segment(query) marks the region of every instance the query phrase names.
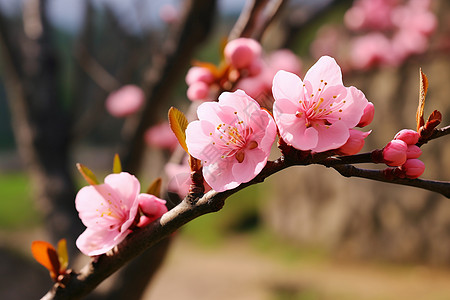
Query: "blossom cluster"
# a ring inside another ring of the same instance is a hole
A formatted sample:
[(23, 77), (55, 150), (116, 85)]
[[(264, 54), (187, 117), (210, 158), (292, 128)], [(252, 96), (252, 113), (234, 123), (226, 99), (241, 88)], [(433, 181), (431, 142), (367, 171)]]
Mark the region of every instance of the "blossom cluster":
[(165, 204), (165, 200), (160, 199), (155, 196), (144, 193), (140, 193), (140, 184), (136, 177), (126, 172), (122, 172), (117, 174), (111, 174), (106, 177), (103, 184), (90, 185), (82, 188), (78, 193), (75, 200), (76, 208), (83, 223), (87, 228), (78, 238), (76, 242), (77, 247), (85, 254), (90, 256), (99, 255), (107, 252), (124, 240), (126, 236), (132, 232), (133, 228), (138, 227), (142, 227), (157, 219), (167, 211)]
[(372, 122), (374, 110), (372, 105), (361, 91), (354, 87), (347, 87), (343, 85), (340, 67), (332, 57), (324, 56), (307, 72), (303, 81), (295, 74), (282, 70), (278, 71), (273, 79), (272, 92), (274, 100), (273, 107), (273, 116), (242, 90), (222, 93), (217, 102), (204, 102), (197, 109), (198, 120), (190, 123), (186, 130), (186, 142), (190, 155), (202, 161), (205, 181), (216, 191), (229, 190), (256, 177), (266, 164), (273, 144), (278, 133), (286, 143), (299, 150), (317, 152), (333, 151), (339, 154), (354, 154), (360, 151), (368, 134), (354, 129), (356, 126), (363, 127)]
[(418, 159), (422, 153), (421, 149), (416, 145), (420, 136), (418, 132), (408, 129), (403, 129), (396, 134), (393, 140), (388, 143), (384, 148), (382, 153), (385, 163), (389, 166), (394, 166), (398, 167), (395, 173), (397, 177), (405, 178), (404, 177), (413, 179), (418, 177), (423, 174), (425, 167), (424, 163)]
[[(431, 0), (357, 0), (344, 16), (344, 23), (349, 31), (350, 37), (335, 27), (327, 27), (320, 31), (316, 40), (312, 45), (312, 51), (318, 56), (326, 54), (338, 55), (338, 52), (348, 53), (348, 67), (356, 69), (367, 69), (380, 65), (397, 66), (410, 56), (424, 53), (429, 48), (429, 38), (435, 31), (437, 27), (437, 18), (431, 10)], [(341, 50), (336, 45), (349, 45)], [(342, 43), (342, 39), (347, 39), (348, 43)]]
[(248, 38), (240, 38), (229, 41), (226, 45), (223, 54), (224, 59), (221, 63), (219, 67), (209, 64), (201, 63), (190, 68), (186, 76), (186, 82), (188, 86), (187, 95), (189, 100), (214, 101), (215, 93), (219, 90), (235, 90), (240, 89), (245, 90), (247, 94), (262, 104), (265, 100), (270, 92), (273, 77), (277, 71), (281, 69), (298, 74), (300, 73), (302, 64), (299, 58), (289, 50), (285, 49), (278, 50), (270, 54), (266, 55), (263, 53), (261, 45), (255, 40)]

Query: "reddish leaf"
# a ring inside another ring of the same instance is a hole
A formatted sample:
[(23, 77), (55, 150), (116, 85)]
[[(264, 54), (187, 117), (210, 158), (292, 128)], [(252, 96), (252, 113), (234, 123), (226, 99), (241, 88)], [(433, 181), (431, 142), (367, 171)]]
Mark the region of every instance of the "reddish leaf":
[(54, 247), (50, 243), (43, 241), (33, 241), (31, 248), (33, 257), (42, 265), (49, 270), (51, 276), (55, 281), (59, 273), (60, 265), (58, 255)]

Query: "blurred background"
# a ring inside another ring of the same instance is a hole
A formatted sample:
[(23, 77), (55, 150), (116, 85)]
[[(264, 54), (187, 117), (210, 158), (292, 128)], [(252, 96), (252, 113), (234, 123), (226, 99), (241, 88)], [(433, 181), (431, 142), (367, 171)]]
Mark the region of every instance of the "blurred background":
[[(75, 162), (83, 163), (96, 173), (99, 179), (111, 172), (114, 153), (119, 153), (125, 170), (138, 175), (143, 189), (158, 176), (162, 175), (169, 207), (175, 205), (183, 194), (180, 188), (187, 173), (180, 149), (173, 147), (173, 138), (167, 130), (167, 110), (174, 105), (192, 118), (198, 101), (188, 101), (185, 75), (194, 61), (202, 61), (220, 65), (224, 40), (239, 32), (238, 17), (253, 7), (264, 8), (253, 11), (259, 18), (248, 36), (260, 38), (267, 58), (277, 49), (288, 49), (295, 54), (301, 78), (321, 55), (333, 55), (342, 68), (345, 86), (357, 86), (375, 106), (375, 119), (366, 129), (373, 131), (366, 140), (363, 152), (383, 147), (402, 128), (414, 129), (419, 87), (419, 67), (429, 77), (429, 87), (425, 109), (426, 117), (436, 108), (443, 114), (443, 126), (449, 125), (450, 61), (450, 2), (441, 0), (306, 1), (152, 0), (0, 0), (0, 299), (35, 299), (44, 295), (52, 283), (47, 271), (32, 259), (30, 249), (32, 240), (57, 241), (62, 238), (68, 239), (71, 266), (77, 271), (88, 259), (79, 255), (74, 242), (84, 228), (77, 216), (74, 201), (77, 190), (85, 184), (75, 168)], [(344, 177), (321, 166), (291, 168), (268, 178), (265, 183), (250, 187), (229, 198), (221, 212), (200, 217), (187, 225), (174, 236), (162, 242), (100, 286), (90, 299), (301, 299), (450, 299), (450, 201), (441, 195), (415, 188)], [(445, 137), (423, 146), (421, 159), (427, 165), (423, 178), (450, 181), (450, 141)], [(280, 156), (274, 147), (272, 159)]]

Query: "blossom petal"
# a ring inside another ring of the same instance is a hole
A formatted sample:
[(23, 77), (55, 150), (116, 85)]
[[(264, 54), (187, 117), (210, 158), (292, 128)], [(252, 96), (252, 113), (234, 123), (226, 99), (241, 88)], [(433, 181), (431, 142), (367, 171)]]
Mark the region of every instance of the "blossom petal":
[(240, 163), (234, 164), (232, 168), (232, 173), (234, 177), (237, 182), (244, 183), (249, 181), (256, 177), (260, 173), (262, 169), (265, 165), (268, 157), (266, 153), (260, 149), (256, 148), (245, 152), (244, 160)]
[(290, 101), (294, 104), (298, 104), (298, 101), (303, 98), (303, 83), (301, 79), (296, 75), (292, 73), (281, 70), (275, 74), (273, 81), (272, 92), (275, 99), (276, 100), (286, 99)]
[(232, 163), (225, 159), (220, 159), (209, 165), (203, 165), (203, 175), (205, 180), (209, 185), (213, 189), (218, 192), (220, 192), (231, 189), (237, 187), (240, 183), (236, 181), (231, 171), (232, 169)]
[(304, 79), (305, 83), (307, 81), (311, 83), (313, 91), (315, 91), (324, 86), (322, 82), (326, 82), (328, 87), (329, 86), (343, 85), (342, 76), (341, 70), (339, 66), (333, 58), (328, 56), (322, 56), (307, 72)]
[(320, 125), (315, 128), (318, 134), (318, 138), (317, 145), (310, 149), (316, 152), (321, 152), (329, 150), (338, 148), (346, 143), (350, 135), (348, 126), (342, 121), (338, 121), (330, 125)]
[(214, 150), (212, 134), (213, 135), (215, 131), (217, 126), (206, 120), (197, 120), (199, 121), (194, 121), (189, 124), (186, 130), (186, 142), (188, 149), (189, 153), (196, 158), (202, 160), (210, 161), (218, 159), (222, 155), (218, 151)]
[(124, 240), (125, 238), (131, 231), (120, 232), (116, 230), (106, 230), (106, 229), (98, 231), (88, 227), (78, 238), (76, 241), (76, 244), (80, 251), (86, 255), (90, 256), (99, 255), (107, 252), (113, 248), (118, 244)]

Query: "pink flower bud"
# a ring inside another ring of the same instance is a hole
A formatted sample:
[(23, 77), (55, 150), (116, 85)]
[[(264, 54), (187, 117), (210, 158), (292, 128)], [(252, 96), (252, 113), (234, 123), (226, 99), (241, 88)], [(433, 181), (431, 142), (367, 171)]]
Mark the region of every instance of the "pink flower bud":
[(203, 82), (207, 84), (210, 84), (214, 82), (214, 76), (211, 71), (207, 68), (194, 66), (189, 69), (185, 79), (186, 82), (189, 86), (199, 81)]
[(260, 44), (255, 40), (247, 38), (239, 38), (229, 42), (225, 47), (224, 52), (225, 59), (233, 66), (238, 69), (242, 69), (250, 67), (254, 60), (255, 60), (261, 56), (262, 48)]
[(119, 118), (128, 116), (138, 111), (142, 106), (144, 102), (145, 97), (142, 89), (137, 86), (133, 85), (126, 85), (111, 93), (107, 98), (105, 104), (107, 111), (113, 116)]
[(146, 217), (150, 219), (150, 223), (151, 222), (157, 219), (162, 216), (162, 215), (168, 211), (166, 206), (165, 205), (166, 201), (162, 199), (156, 197), (156, 196), (148, 194), (141, 194), (141, 196), (139, 199), (139, 207), (142, 212)]
[(396, 134), (394, 138), (396, 140), (401, 140), (405, 142), (406, 144), (411, 145), (415, 145), (418, 141), (420, 136), (419, 133), (413, 130), (409, 129), (403, 129)]
[(374, 115), (374, 106), (372, 102), (369, 102), (366, 106), (364, 110), (363, 114), (358, 124), (357, 123), (357, 127), (364, 127), (368, 125), (373, 121)]
[(344, 145), (337, 149), (337, 153), (341, 155), (352, 155), (356, 154), (361, 150), (364, 145), (364, 140), (371, 132), (372, 131), (366, 132), (362, 132), (358, 130), (354, 129), (349, 129), (350, 136), (347, 141)]
[(386, 164), (390, 166), (400, 166), (404, 164), (407, 158), (407, 145), (404, 141), (400, 140), (392, 140), (387, 144), (383, 150), (383, 158)]
[(417, 159), (409, 159), (401, 166), (401, 170), (404, 171), (407, 178), (413, 179), (417, 178), (422, 175), (425, 169), (425, 165), (421, 160)]
[(422, 153), (422, 151), (419, 146), (413, 145), (408, 145), (407, 154), (407, 159), (414, 159), (419, 158)]
[(209, 85), (204, 82), (200, 81), (199, 81), (190, 85), (187, 91), (187, 96), (191, 101), (204, 100), (206, 99), (209, 93)]

